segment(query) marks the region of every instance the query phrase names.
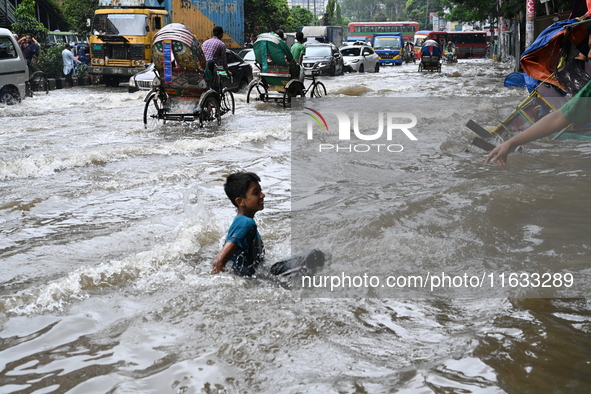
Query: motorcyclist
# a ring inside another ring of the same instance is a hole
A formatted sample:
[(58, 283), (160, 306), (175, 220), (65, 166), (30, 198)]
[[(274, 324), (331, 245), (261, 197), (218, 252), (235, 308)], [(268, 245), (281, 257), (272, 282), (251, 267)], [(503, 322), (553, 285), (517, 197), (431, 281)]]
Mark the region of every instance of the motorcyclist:
[(415, 62), (414, 61), (414, 46), (412, 42), (410, 41), (406, 41), (404, 51), (405, 49), (405, 59), (407, 63), (411, 61)]
[(447, 54), (448, 61), (455, 61), (456, 59), (456, 48), (455, 44), (451, 41), (448, 41), (445, 47), (445, 50)]

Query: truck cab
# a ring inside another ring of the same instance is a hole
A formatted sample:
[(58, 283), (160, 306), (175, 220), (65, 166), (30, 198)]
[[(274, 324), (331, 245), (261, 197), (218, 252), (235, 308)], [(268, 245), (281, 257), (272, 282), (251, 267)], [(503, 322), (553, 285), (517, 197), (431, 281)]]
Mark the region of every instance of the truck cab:
[(169, 22), (169, 15), (166, 10), (143, 8), (110, 8), (97, 10), (93, 19), (90, 41), (90, 61), (89, 74), (101, 75), (104, 83), (108, 86), (116, 87), (121, 82), (126, 81), (131, 76), (145, 69), (146, 65), (151, 62), (151, 46), (155, 33)]
[(390, 64), (401, 65), (403, 61), (402, 49), (404, 40), (403, 39), (402, 33), (384, 33), (380, 34), (374, 34), (372, 37), (372, 46), (374, 50), (378, 55), (380, 64)]

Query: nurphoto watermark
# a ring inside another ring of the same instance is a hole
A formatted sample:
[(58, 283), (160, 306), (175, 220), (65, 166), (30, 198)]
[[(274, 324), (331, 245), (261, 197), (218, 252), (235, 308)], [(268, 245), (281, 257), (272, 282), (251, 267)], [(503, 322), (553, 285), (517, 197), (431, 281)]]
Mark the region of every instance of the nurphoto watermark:
[[(434, 98), (418, 97), (339, 97), (333, 98), (293, 100), (291, 110), (291, 225), (292, 255), (315, 247), (330, 256), (329, 262), (316, 272), (307, 272), (292, 282), (292, 288), (310, 297), (505, 297), (567, 297), (582, 296), (591, 290), (591, 275), (584, 272), (585, 266), (577, 263), (589, 247), (581, 236), (572, 241), (555, 235), (571, 231), (569, 211), (556, 204), (548, 206), (545, 199), (528, 196), (551, 196), (549, 190), (556, 190), (571, 205), (579, 204), (578, 196), (585, 193), (584, 182), (568, 186), (577, 189), (566, 193), (562, 178), (544, 176), (543, 183), (530, 176), (518, 177), (520, 185), (514, 187), (516, 170), (483, 165), (487, 152), (471, 143), (477, 134), (466, 124), (471, 120), (492, 131), (514, 110), (520, 99), (459, 97)], [(492, 133), (488, 144), (499, 144)], [(580, 215), (572, 219), (577, 226)]]
[[(318, 152), (335, 151), (333, 152), (363, 153), (372, 151), (395, 153), (404, 151), (403, 144), (392, 144), (394, 132), (402, 132), (410, 141), (418, 141), (417, 137), (409, 130), (417, 125), (417, 117), (411, 113), (383, 112), (377, 113), (377, 119), (373, 123), (377, 123), (377, 131), (367, 130), (370, 126), (367, 119), (360, 127), (360, 115), (358, 111), (350, 113), (335, 109), (326, 109), (321, 112), (310, 107), (304, 107), (304, 114), (309, 116), (307, 123), (307, 140), (314, 140), (314, 128), (328, 132), (335, 127), (330, 128), (326, 118), (333, 114), (338, 124), (337, 132), (338, 138), (338, 143), (318, 143)], [(378, 141), (384, 140), (384, 130), (386, 143), (378, 143)], [(399, 123), (401, 120), (410, 120), (410, 122)], [(365, 143), (352, 143), (352, 141), (362, 141)], [(354, 120), (351, 122), (351, 115)]]

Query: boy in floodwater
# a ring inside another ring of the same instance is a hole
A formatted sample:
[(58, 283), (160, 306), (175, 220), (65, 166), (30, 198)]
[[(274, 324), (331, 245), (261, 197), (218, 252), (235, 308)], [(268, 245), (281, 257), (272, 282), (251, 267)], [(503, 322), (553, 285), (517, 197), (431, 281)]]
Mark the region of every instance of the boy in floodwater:
[(253, 172), (240, 172), (229, 175), (223, 187), (232, 204), (237, 207), (237, 215), (234, 219), (228, 231), (225, 244), (222, 249), (213, 260), (213, 275), (223, 271), (227, 262), (232, 259), (232, 267), (235, 273), (242, 276), (250, 276), (254, 275), (259, 264), (263, 261), (265, 252), (262, 240), (253, 216), (258, 212), (264, 209), (264, 194), (259, 183), (261, 179)]

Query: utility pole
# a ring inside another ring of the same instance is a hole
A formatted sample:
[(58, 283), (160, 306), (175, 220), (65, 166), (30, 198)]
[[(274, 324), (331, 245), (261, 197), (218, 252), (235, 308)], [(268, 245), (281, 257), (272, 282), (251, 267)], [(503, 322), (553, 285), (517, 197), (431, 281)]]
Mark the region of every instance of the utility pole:
[(500, 61), (502, 60), (505, 54), (504, 51), (504, 44), (505, 46), (504, 39), (505, 39), (504, 34), (504, 19), (501, 13), (501, 10), (502, 0), (498, 0), (498, 45), (499, 47), (497, 60)]
[(534, 21), (536, 6), (535, 0), (526, 0), (526, 27), (525, 48), (529, 47), (534, 41)]

